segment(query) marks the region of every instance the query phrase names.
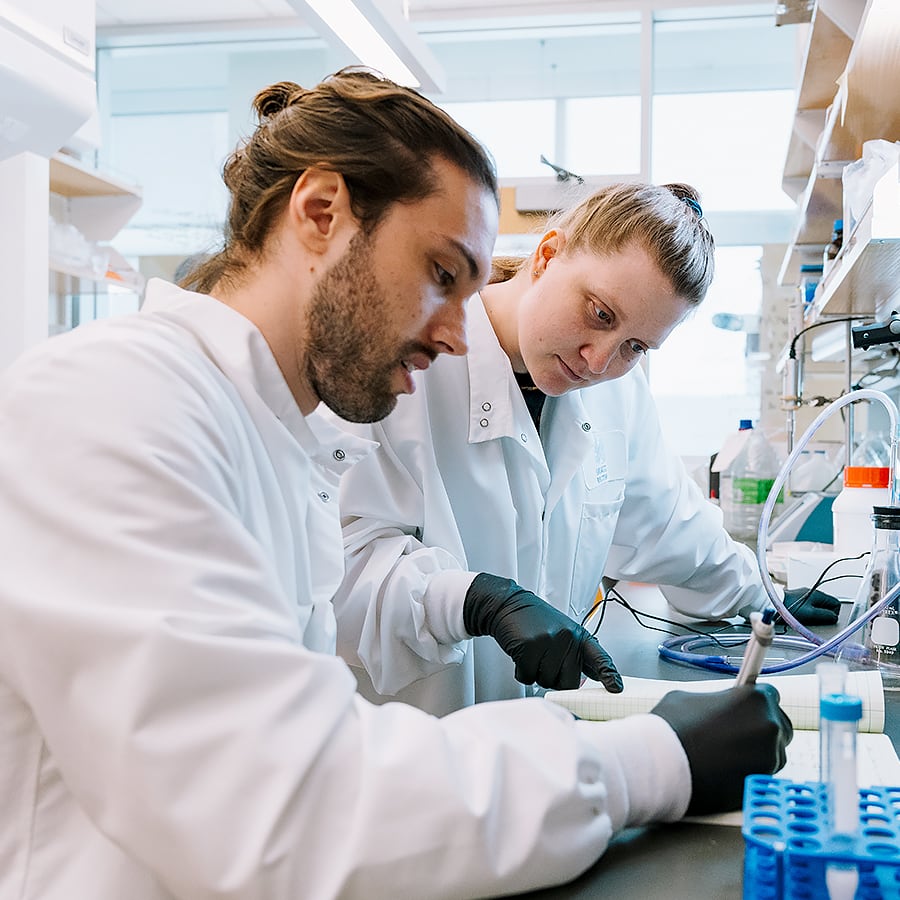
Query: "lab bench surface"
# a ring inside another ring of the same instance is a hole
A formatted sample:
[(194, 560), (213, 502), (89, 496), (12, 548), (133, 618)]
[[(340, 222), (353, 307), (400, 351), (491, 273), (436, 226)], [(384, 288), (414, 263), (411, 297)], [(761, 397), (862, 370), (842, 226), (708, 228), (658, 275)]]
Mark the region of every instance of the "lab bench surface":
[[(568, 884), (517, 895), (532, 900), (586, 900), (590, 898), (614, 898), (620, 900), (742, 900), (744, 843), (740, 827), (682, 822), (669, 825), (657, 825), (628, 829), (616, 835), (606, 852), (588, 871)], [(598, 637), (624, 675), (682, 681), (721, 678), (725, 688), (733, 677), (671, 662), (659, 657), (656, 647), (664, 635), (640, 627), (627, 611), (618, 605), (611, 605)], [(642, 611), (676, 620), (657, 588), (632, 584), (619, 586), (619, 590), (634, 607)], [(900, 692), (885, 692), (885, 731), (891, 738), (896, 748), (900, 749)], [(813, 663), (801, 667), (796, 672), (814, 672)]]

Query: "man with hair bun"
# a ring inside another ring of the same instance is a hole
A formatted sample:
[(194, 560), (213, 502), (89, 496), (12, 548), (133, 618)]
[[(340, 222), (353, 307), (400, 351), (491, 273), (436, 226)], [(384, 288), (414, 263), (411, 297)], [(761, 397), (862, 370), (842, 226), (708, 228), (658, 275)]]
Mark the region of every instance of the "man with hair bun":
[(361, 69), (337, 72), (309, 91), (287, 82), (263, 90), (254, 101), (260, 125), (224, 167), (231, 200), (222, 251), (198, 263), (181, 287), (151, 279), (141, 312), (77, 328), (28, 351), (0, 377), (0, 534), (5, 554), (0, 576), (0, 896), (31, 900), (281, 900), (370, 897), (463, 898), (506, 894), (566, 881), (592, 865), (618, 829), (739, 803), (744, 774), (778, 770), (791, 734), (773, 689), (748, 687), (701, 697), (668, 695), (652, 713), (613, 723), (585, 723), (540, 698), (481, 706), (440, 719), (405, 704), (372, 705), (357, 694), (355, 679), (335, 653), (336, 624), (332, 598), (344, 571), (337, 497), (341, 474), (371, 451), (372, 445), (310, 415), (321, 402), (349, 421), (375, 421), (388, 413), (439, 355), (466, 353), (465, 303), (488, 279), (498, 214), (496, 178), (489, 157), (470, 135), (420, 95)]

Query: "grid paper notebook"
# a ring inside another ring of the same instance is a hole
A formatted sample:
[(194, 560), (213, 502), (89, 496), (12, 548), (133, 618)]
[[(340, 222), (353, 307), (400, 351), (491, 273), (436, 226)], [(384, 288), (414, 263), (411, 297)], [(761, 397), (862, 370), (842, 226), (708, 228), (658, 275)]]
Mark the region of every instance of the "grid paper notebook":
[[(583, 719), (601, 721), (650, 711), (657, 701), (670, 690), (705, 692), (725, 690), (734, 680), (722, 679), (685, 682), (637, 678), (624, 676), (625, 689), (621, 694), (610, 694), (596, 682), (589, 681), (579, 690), (546, 692), (545, 698), (563, 706)], [(858, 785), (862, 787), (877, 785), (900, 785), (900, 761), (889, 736), (883, 733), (885, 714), (884, 693), (880, 673), (873, 671), (848, 672), (845, 691), (861, 697), (863, 714), (857, 739)], [(813, 675), (761, 676), (758, 681), (772, 683), (779, 691), (782, 707), (795, 728), (794, 737), (787, 749), (787, 763), (776, 776), (795, 782), (819, 780), (818, 679)], [(739, 810), (734, 812), (693, 818), (696, 822), (741, 826), (743, 813)]]
[[(577, 690), (546, 692), (545, 698), (565, 707), (582, 719), (602, 721), (647, 712), (669, 691), (712, 692), (724, 690), (733, 685), (733, 679), (717, 679), (694, 681), (678, 681), (649, 679), (623, 676), (624, 690), (619, 694), (610, 694), (598, 682), (586, 681), (584, 686)], [(818, 680), (816, 674), (760, 677), (757, 681), (773, 684), (779, 691), (782, 707), (796, 730), (817, 730), (819, 722), (819, 693)], [(880, 673), (876, 670), (848, 672), (845, 692), (861, 697), (863, 714), (859, 728), (860, 732), (883, 732), (885, 708), (884, 695)]]

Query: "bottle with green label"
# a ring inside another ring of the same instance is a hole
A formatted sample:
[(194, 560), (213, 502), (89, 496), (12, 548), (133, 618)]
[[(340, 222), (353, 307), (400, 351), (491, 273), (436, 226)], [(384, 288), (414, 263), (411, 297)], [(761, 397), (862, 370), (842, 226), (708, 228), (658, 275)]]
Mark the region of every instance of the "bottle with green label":
[[(722, 504), (726, 528), (733, 537), (739, 540), (752, 543), (756, 540), (760, 516), (780, 468), (778, 457), (762, 430), (752, 427), (743, 446), (724, 474), (722, 489), (723, 497), (728, 493), (727, 501)], [(781, 508), (782, 495), (780, 495), (771, 519), (774, 520)]]

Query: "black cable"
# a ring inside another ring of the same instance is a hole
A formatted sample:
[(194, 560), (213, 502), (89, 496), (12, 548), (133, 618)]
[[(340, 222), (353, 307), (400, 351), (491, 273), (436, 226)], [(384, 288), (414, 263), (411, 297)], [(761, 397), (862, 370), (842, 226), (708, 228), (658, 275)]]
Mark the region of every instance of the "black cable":
[[(713, 633), (695, 628), (691, 626), (673, 621), (635, 609), (615, 588), (610, 588), (607, 592), (604, 603), (611, 600), (624, 607), (632, 616), (639, 626), (648, 630), (652, 630), (675, 636), (681, 633), (653, 626), (641, 621), (641, 617), (670, 625), (674, 627), (681, 628), (690, 633), (706, 637), (711, 637), (714, 642), (720, 646), (727, 649), (727, 645), (718, 640)], [(596, 636), (600, 626), (599, 621), (592, 634)], [(589, 613), (585, 620), (590, 617)]]
[(807, 591), (786, 607), (791, 612), (808, 599), (811, 595), (819, 586), (827, 581), (838, 580), (843, 577), (850, 577), (846, 575), (838, 576), (827, 579), (825, 577), (829, 570), (839, 563), (849, 561), (861, 559), (869, 555), (870, 551), (866, 551), (855, 556), (839, 558), (833, 561), (824, 568), (813, 584)]
[[(729, 649), (729, 645), (718, 640), (716, 635), (722, 635), (726, 632), (737, 632), (741, 629), (750, 629), (749, 623), (730, 623), (711, 631), (703, 630), (635, 609), (614, 587), (610, 587), (604, 596), (592, 606), (582, 619), (581, 624), (583, 628), (599, 608), (601, 612), (590, 635), (596, 637), (604, 619), (608, 602), (615, 602), (626, 609), (640, 627), (678, 637), (680, 633), (646, 624), (641, 617), (683, 629), (690, 633), (710, 638), (713, 642), (724, 649)], [(825, 578), (829, 570), (839, 563), (861, 559), (869, 555), (869, 550), (855, 556), (843, 557), (835, 560), (825, 567), (810, 587), (786, 607), (789, 612), (793, 612), (822, 585), (850, 577), (863, 577), (850, 573)], [(777, 624), (782, 627), (781, 634), (787, 633), (788, 627), (780, 615)]]
[(863, 319), (871, 319), (871, 315), (858, 315), (818, 321), (798, 331), (792, 340), (789, 349), (788, 357), (791, 359), (796, 359), (796, 345), (798, 338), (813, 328), (845, 322), (851, 322)]
[[(900, 368), (900, 355), (891, 347), (891, 351), (894, 358), (893, 364), (879, 368), (867, 373), (862, 374), (854, 386), (855, 390), (875, 384), (897, 374), (898, 368)], [(875, 379), (868, 381), (866, 379)]]

